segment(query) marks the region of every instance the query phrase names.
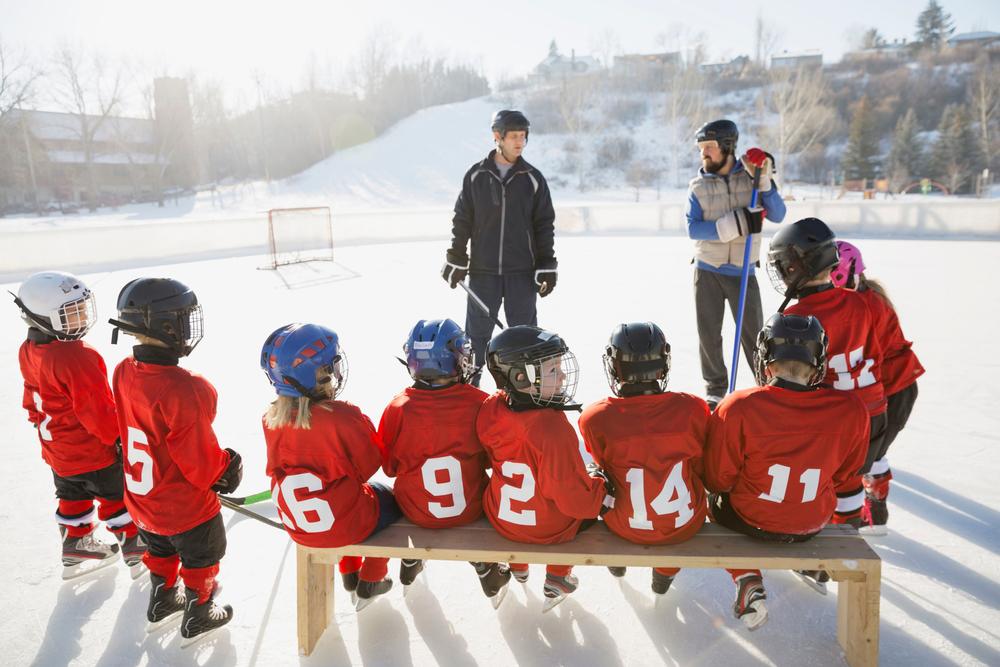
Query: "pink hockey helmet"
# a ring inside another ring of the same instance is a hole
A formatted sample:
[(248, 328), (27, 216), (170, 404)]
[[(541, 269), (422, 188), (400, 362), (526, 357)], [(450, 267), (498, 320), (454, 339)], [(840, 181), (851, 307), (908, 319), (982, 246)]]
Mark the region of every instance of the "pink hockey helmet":
[(831, 272), (831, 278), (834, 285), (838, 287), (847, 287), (853, 290), (857, 285), (855, 277), (864, 272), (865, 267), (860, 250), (849, 242), (838, 240), (836, 243), (839, 255), (839, 265)]

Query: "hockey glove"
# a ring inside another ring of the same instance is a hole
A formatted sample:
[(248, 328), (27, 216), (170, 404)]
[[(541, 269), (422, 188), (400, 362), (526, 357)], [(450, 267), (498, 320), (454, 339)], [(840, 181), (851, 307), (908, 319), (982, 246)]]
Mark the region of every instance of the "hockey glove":
[(540, 261), (537, 266), (534, 276), (534, 278), (539, 296), (544, 297), (551, 293), (554, 289), (557, 281), (557, 259), (553, 259)]
[(752, 233), (759, 233), (762, 228), (762, 223), (765, 212), (762, 208), (751, 209), (744, 207), (730, 211), (716, 221), (717, 232), (720, 241), (727, 242)]
[(241, 455), (231, 448), (224, 449), (229, 455), (229, 463), (221, 476), (211, 488), (213, 492), (230, 494), (236, 490), (242, 480), (243, 470)]
[(446, 254), (446, 262), (441, 271), (442, 278), (447, 282), (452, 289), (456, 288), (458, 284), (464, 280), (468, 272), (469, 266), (469, 260), (467, 256), (448, 250)]
[(118, 463), (122, 463), (123, 459), (123, 454), (120, 436), (119, 438), (116, 438), (114, 445), (116, 459)]
[(604, 471), (594, 463), (587, 464), (587, 472), (591, 478), (602, 480), (605, 490), (605, 497), (602, 502), (602, 506), (600, 510), (601, 517), (614, 507), (615, 503), (614, 493), (615, 495), (615, 488), (613, 483)]
[(772, 187), (773, 165), (773, 157), (768, 153), (759, 148), (751, 148), (742, 156), (741, 161), (749, 174), (753, 177), (753, 168), (760, 167), (761, 171), (759, 184), (758, 188), (759, 192), (766, 192), (770, 191)]

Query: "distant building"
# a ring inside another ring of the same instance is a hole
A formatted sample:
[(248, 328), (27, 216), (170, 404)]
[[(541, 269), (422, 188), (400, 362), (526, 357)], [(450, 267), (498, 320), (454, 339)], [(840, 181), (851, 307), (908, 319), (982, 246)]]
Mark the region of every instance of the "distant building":
[(727, 61), (721, 61), (701, 63), (699, 68), (703, 73), (717, 76), (738, 77), (748, 68), (751, 62), (749, 56), (742, 55)]
[(627, 54), (614, 56), (612, 72), (617, 77), (634, 79), (653, 80), (661, 79), (669, 68), (681, 66), (682, 61), (680, 52), (667, 52), (665, 53), (641, 54)]
[(154, 83), (155, 120), (114, 116), (105, 117), (38, 110), (14, 110), (4, 116), (0, 134), (0, 146), (8, 159), (0, 173), (0, 209), (34, 209), (36, 201), (41, 208), (74, 208), (91, 200), (99, 206), (115, 205), (135, 200), (152, 201), (164, 187), (191, 187), (198, 181), (193, 139), (193, 121), (185, 82), (180, 79), (157, 79)]
[(962, 33), (953, 36), (947, 40), (948, 45), (955, 48), (994, 47), (1000, 45), (1000, 33), (988, 31), (978, 31), (974, 32)]
[(894, 40), (893, 42), (881, 44), (875, 47), (846, 52), (842, 58), (846, 61), (883, 60), (901, 61), (900, 62), (911, 60), (913, 51), (912, 45), (907, 43), (906, 38)]
[(577, 57), (574, 50), (568, 58), (556, 51), (552, 50), (549, 55), (534, 68), (533, 73), (534, 78), (545, 81), (556, 80), (568, 77), (588, 74), (601, 70), (601, 65), (595, 58), (588, 56)]
[(786, 51), (779, 55), (771, 55), (771, 69), (777, 69), (781, 68), (796, 69), (803, 67), (822, 67), (823, 61), (821, 52), (817, 50), (810, 50), (797, 53), (791, 53)]

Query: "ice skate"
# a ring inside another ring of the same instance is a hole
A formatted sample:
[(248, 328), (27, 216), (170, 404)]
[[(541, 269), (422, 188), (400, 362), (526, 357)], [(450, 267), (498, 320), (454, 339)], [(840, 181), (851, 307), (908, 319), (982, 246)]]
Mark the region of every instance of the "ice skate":
[(138, 533), (130, 537), (126, 537), (123, 533), (116, 533), (116, 538), (120, 546), (123, 559), (129, 570), (129, 574), (134, 581), (147, 571), (142, 559), (147, 550), (147, 546), (145, 542)]
[(888, 516), (887, 502), (883, 499), (879, 499), (866, 493), (864, 505), (862, 512), (863, 525), (858, 528), (859, 535), (868, 536), (884, 536), (888, 534), (887, 524)]
[(627, 568), (622, 566), (608, 566), (608, 570), (614, 577), (618, 578), (622, 578), (626, 575)]
[(81, 537), (70, 537), (65, 526), (60, 526), (60, 531), (63, 537), (62, 554), (63, 569), (62, 580), (70, 580), (94, 572), (114, 563), (119, 559), (119, 548), (117, 544), (109, 544), (98, 540), (94, 535), (93, 531)]
[(794, 572), (800, 579), (814, 590), (822, 595), (827, 595), (827, 583), (830, 579), (829, 574), (823, 570), (795, 570)]
[(371, 604), (379, 597), (391, 590), (393, 583), (392, 579), (386, 578), (376, 582), (359, 581), (357, 588), (357, 601), (355, 605), (356, 612), (360, 612)]
[(146, 633), (153, 633), (176, 620), (180, 620), (181, 616), (185, 609), (186, 599), (181, 587), (177, 584), (172, 588), (166, 588), (166, 579), (154, 574), (150, 574), (151, 586), (149, 604), (147, 608), (147, 618)]
[(507, 566), (499, 563), (479, 563), (472, 563), (480, 580), (484, 595), (488, 598), (494, 609), (498, 609), (508, 591), (508, 584), (512, 574)]
[(669, 576), (661, 574), (654, 569), (652, 572), (651, 590), (659, 597), (664, 596), (668, 591), (674, 580), (674, 576)]
[(359, 581), (359, 571), (347, 573), (341, 573), (343, 585), (346, 591), (350, 593), (352, 606), (354, 606), (358, 603), (357, 589)]
[(542, 612), (545, 613), (563, 602), (567, 596), (576, 590), (578, 586), (578, 580), (576, 576), (569, 574), (564, 577), (550, 574), (546, 574), (544, 589), (545, 600)]
[(208, 637), (232, 620), (233, 610), (230, 605), (219, 606), (214, 599), (217, 591), (213, 591), (211, 597), (204, 603), (198, 604), (198, 592), (190, 588), (185, 588), (185, 604), (180, 633), (182, 638), (181, 647), (185, 648)]
[(400, 564), (399, 578), (400, 582), (403, 587), (403, 597), (407, 595), (409, 587), (424, 570), (424, 564), (423, 560), (417, 559), (401, 559)]
[(526, 569), (522, 571), (520, 570), (511, 570), (511, 574), (516, 581), (521, 584), (527, 584), (529, 577), (529, 570)]
[(760, 575), (747, 574), (737, 578), (737, 593), (734, 605), (734, 615), (744, 623), (748, 630), (753, 631), (761, 627), (767, 620), (768, 612), (765, 604), (766, 594)]

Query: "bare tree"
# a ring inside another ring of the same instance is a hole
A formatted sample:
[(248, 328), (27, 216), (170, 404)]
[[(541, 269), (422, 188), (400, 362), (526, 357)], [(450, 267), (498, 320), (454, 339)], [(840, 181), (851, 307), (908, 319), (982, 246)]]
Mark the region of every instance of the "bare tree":
[[(580, 135), (585, 131), (594, 131), (601, 127), (600, 114), (590, 113), (597, 94), (598, 79), (593, 76), (577, 76), (564, 79), (555, 96), (556, 108), (566, 132), (577, 145), (581, 144)], [(584, 176), (585, 178), (584, 161), (582, 157), (575, 160), (578, 190), (583, 191), (585, 187)]]
[(993, 161), (989, 159), (993, 155), (990, 132), (991, 128), (1000, 111), (1000, 67), (984, 58), (977, 63), (977, 68), (969, 83), (969, 96), (974, 117), (978, 121), (980, 138), (983, 155), (987, 157), (988, 163)]
[(827, 87), (822, 70), (802, 68), (795, 70), (781, 68), (769, 70), (769, 84), (758, 97), (758, 110), (761, 117), (761, 140), (774, 150), (777, 164), (784, 165), (789, 154), (808, 150), (813, 144), (826, 138), (837, 123), (836, 112), (826, 103)]
[(755, 20), (754, 29), (754, 61), (757, 66), (762, 68), (766, 67), (771, 55), (775, 52), (781, 39), (781, 31), (764, 20), (762, 12), (759, 12)]
[(9, 112), (22, 106), (29, 101), (34, 91), (34, 85), (40, 75), (39, 70), (35, 68), (23, 53), (12, 51), (0, 38), (0, 124)]
[(394, 57), (394, 50), (393, 45), (398, 41), (395, 36), (395, 31), (389, 26), (381, 26), (371, 30), (367, 35), (356, 58), (352, 68), (352, 76), (354, 84), (367, 100), (378, 92)]
[(710, 111), (706, 102), (705, 81), (698, 67), (692, 66), (672, 68), (667, 74), (666, 85), (666, 105), (664, 109), (664, 118), (666, 126), (666, 151), (668, 156), (669, 182), (676, 187), (681, 187), (680, 164), (683, 155), (693, 155), (693, 141), (695, 130), (704, 122)]
[(616, 31), (610, 27), (605, 27), (602, 31), (591, 36), (590, 42), (591, 52), (601, 60), (602, 64), (606, 70), (612, 69), (614, 56), (621, 53), (622, 49), (620, 40)]
[(124, 92), (124, 72), (120, 65), (110, 65), (99, 53), (89, 54), (81, 48), (66, 45), (60, 48), (55, 55), (53, 66), (53, 100), (61, 109), (75, 117), (75, 126), (67, 128), (76, 136), (83, 150), (87, 179), (87, 203), (90, 210), (97, 210), (97, 194), (95, 160), (102, 151), (99, 133), (121, 104)]

